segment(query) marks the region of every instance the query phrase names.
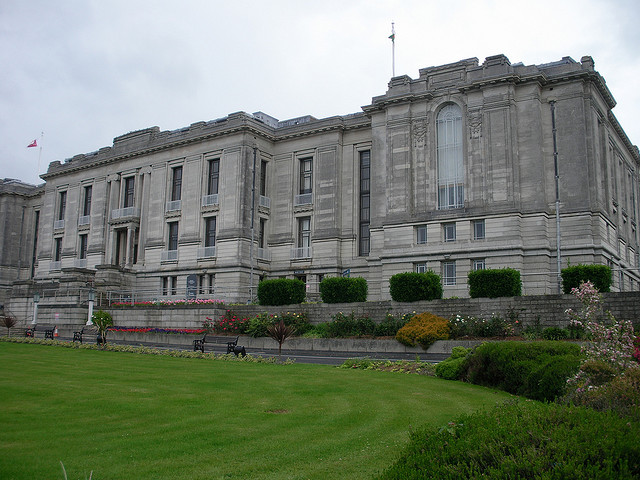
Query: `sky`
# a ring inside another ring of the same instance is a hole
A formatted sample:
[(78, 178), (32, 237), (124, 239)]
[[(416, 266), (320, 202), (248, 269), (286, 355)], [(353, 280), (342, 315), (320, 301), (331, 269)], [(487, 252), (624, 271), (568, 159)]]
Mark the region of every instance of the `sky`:
[[(38, 175), (47, 171), (48, 164), (112, 145), (115, 136), (157, 125), (162, 130), (173, 130), (241, 111), (249, 113), (260, 111), (282, 120), (309, 114), (317, 118), (360, 112), (374, 97), (385, 93), (392, 73), (391, 23), (395, 25), (395, 74), (418, 78), (419, 69), (476, 57), (481, 64), (488, 55), (505, 54), (512, 63), (537, 64), (552, 62), (568, 55), (578, 62), (585, 55), (593, 56), (596, 70), (601, 73), (618, 104), (613, 111), (634, 145), (640, 144), (640, 122), (636, 121), (640, 104), (640, 1), (631, 0), (460, 0), (455, 2), (440, 0), (180, 0), (0, 0), (0, 178), (15, 178), (33, 184), (43, 183)], [(36, 138), (39, 148), (26, 148)]]

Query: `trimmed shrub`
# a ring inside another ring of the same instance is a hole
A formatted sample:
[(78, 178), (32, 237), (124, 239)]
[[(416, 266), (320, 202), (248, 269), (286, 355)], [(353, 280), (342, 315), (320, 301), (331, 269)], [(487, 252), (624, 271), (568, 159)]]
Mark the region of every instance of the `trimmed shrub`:
[(410, 272), (395, 274), (390, 279), (390, 293), (393, 300), (399, 302), (416, 302), (414, 301), (441, 299), (443, 294), (443, 290), (440, 276), (431, 271), (424, 273), (418, 273)]
[(491, 298), (521, 296), (522, 284), (519, 271), (509, 268), (502, 269), (487, 269), (471, 271), (468, 275), (469, 292), (471, 298)]
[(350, 315), (345, 315), (341, 312), (333, 316), (334, 320), (327, 323), (327, 329), (330, 337), (342, 338), (356, 336), (372, 336), (374, 333), (376, 325), (369, 317), (356, 317), (352, 311)]
[(578, 288), (582, 282), (591, 281), (595, 287), (600, 292), (609, 292), (612, 279), (612, 273), (611, 268), (605, 265), (587, 265), (582, 264), (571, 266), (561, 270), (563, 292), (570, 295), (572, 288)]
[(376, 325), (374, 333), (375, 336), (391, 336), (395, 337), (399, 329), (402, 328), (413, 315), (414, 314), (406, 314), (402, 315), (397, 319), (393, 314), (387, 314), (386, 318), (383, 321)]
[(604, 413), (581, 407), (520, 401), (496, 406), (489, 410), (463, 416), (439, 428), (429, 427), (412, 431), (410, 443), (396, 463), (377, 478), (383, 480), (451, 479), (455, 478), (534, 479), (630, 479), (640, 476), (640, 423), (611, 413)]
[[(483, 344), (477, 347), (467, 359), (462, 377), (472, 383), (497, 388), (515, 394), (538, 400), (552, 400), (564, 394), (566, 387), (566, 380), (578, 371), (581, 358), (580, 345), (568, 342), (556, 342), (550, 341), (526, 342), (502, 341)], [(551, 381), (554, 375), (558, 381)]]
[(569, 330), (556, 327), (548, 327), (543, 330), (541, 335), (543, 339), (548, 340), (563, 340), (569, 338), (570, 334)]
[(319, 288), (321, 296), (323, 302), (328, 303), (341, 303), (366, 302), (368, 291), (368, 286), (366, 280), (360, 277), (351, 278), (345, 277), (330, 277), (323, 279), (320, 283)]
[(258, 300), (260, 305), (285, 305), (296, 304), (304, 302), (306, 291), (305, 283), (297, 279), (272, 279), (259, 282), (258, 287)]
[(446, 319), (427, 312), (416, 315), (400, 329), (396, 335), (396, 339), (402, 344), (413, 347), (419, 345), (426, 350), (437, 340), (445, 340), (449, 338), (449, 321)]

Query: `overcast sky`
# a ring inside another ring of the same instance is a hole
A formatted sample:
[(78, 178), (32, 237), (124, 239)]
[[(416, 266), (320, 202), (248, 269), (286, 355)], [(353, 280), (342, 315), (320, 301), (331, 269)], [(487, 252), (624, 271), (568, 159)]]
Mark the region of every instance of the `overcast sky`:
[[(568, 55), (577, 61), (590, 54), (618, 103), (613, 110), (632, 142), (640, 145), (640, 124), (637, 120), (640, 107), (640, 2), (636, 0), (461, 0), (337, 0), (224, 0), (0, 0), (0, 178), (16, 178), (31, 183), (42, 183), (37, 174), (45, 172), (49, 163), (112, 145), (113, 137), (152, 126), (172, 130), (239, 111), (262, 111), (281, 120), (309, 114), (317, 118), (358, 112), (375, 96), (384, 94), (391, 75), (391, 21), (395, 22), (396, 38), (395, 74), (418, 78), (418, 69), (475, 57), (480, 59), (503, 52), (512, 63), (537, 64), (551, 62)], [(36, 138), (42, 146), (39, 172), (39, 148), (25, 148)]]

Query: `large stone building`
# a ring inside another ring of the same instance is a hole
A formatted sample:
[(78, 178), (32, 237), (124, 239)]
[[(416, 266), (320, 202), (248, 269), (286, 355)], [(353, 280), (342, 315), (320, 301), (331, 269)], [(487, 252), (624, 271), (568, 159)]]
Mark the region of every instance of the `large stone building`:
[(112, 146), (49, 165), (44, 186), (29, 190), (6, 181), (0, 188), (0, 201), (5, 229), (1, 241), (13, 249), (2, 257), (2, 285), (54, 285), (72, 276), (105, 291), (133, 291), (138, 299), (186, 297), (188, 276), (199, 296), (246, 302), (261, 278), (296, 277), (305, 280), (312, 299), (322, 278), (348, 273), (368, 280), (370, 301), (389, 299), (389, 277), (398, 272), (432, 270), (441, 275), (446, 296), (468, 296), (466, 276), (471, 269), (511, 267), (520, 270), (526, 295), (558, 292), (558, 266), (582, 263), (609, 264), (614, 270), (613, 290), (639, 289), (638, 205), (640, 156), (611, 111), (616, 102), (590, 57), (527, 66), (498, 55), (479, 63), (475, 58), (420, 70), (418, 79), (402, 76), (392, 78), (387, 91), (356, 114), (319, 119), (308, 116), (281, 122), (263, 113), (237, 113), (170, 132), (153, 127), (116, 137)]

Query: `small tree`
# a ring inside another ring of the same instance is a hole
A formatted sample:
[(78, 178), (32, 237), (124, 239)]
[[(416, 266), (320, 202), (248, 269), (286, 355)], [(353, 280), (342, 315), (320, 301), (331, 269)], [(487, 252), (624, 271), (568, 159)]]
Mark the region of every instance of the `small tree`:
[(280, 360), (282, 345), (285, 340), (294, 334), (296, 330), (295, 327), (286, 325), (282, 319), (277, 324), (272, 325), (267, 328), (267, 332), (268, 336), (274, 339), (279, 345), (278, 355)]
[(7, 328), (8, 334), (9, 337), (10, 335), (10, 329), (14, 327), (17, 323), (17, 319), (13, 316), (9, 314), (5, 314), (0, 316), (0, 320), (2, 325)]
[(99, 310), (93, 313), (92, 320), (98, 331), (97, 343), (104, 346), (106, 343), (106, 333), (109, 327), (113, 325), (113, 321), (112, 317), (109, 313), (102, 310)]

